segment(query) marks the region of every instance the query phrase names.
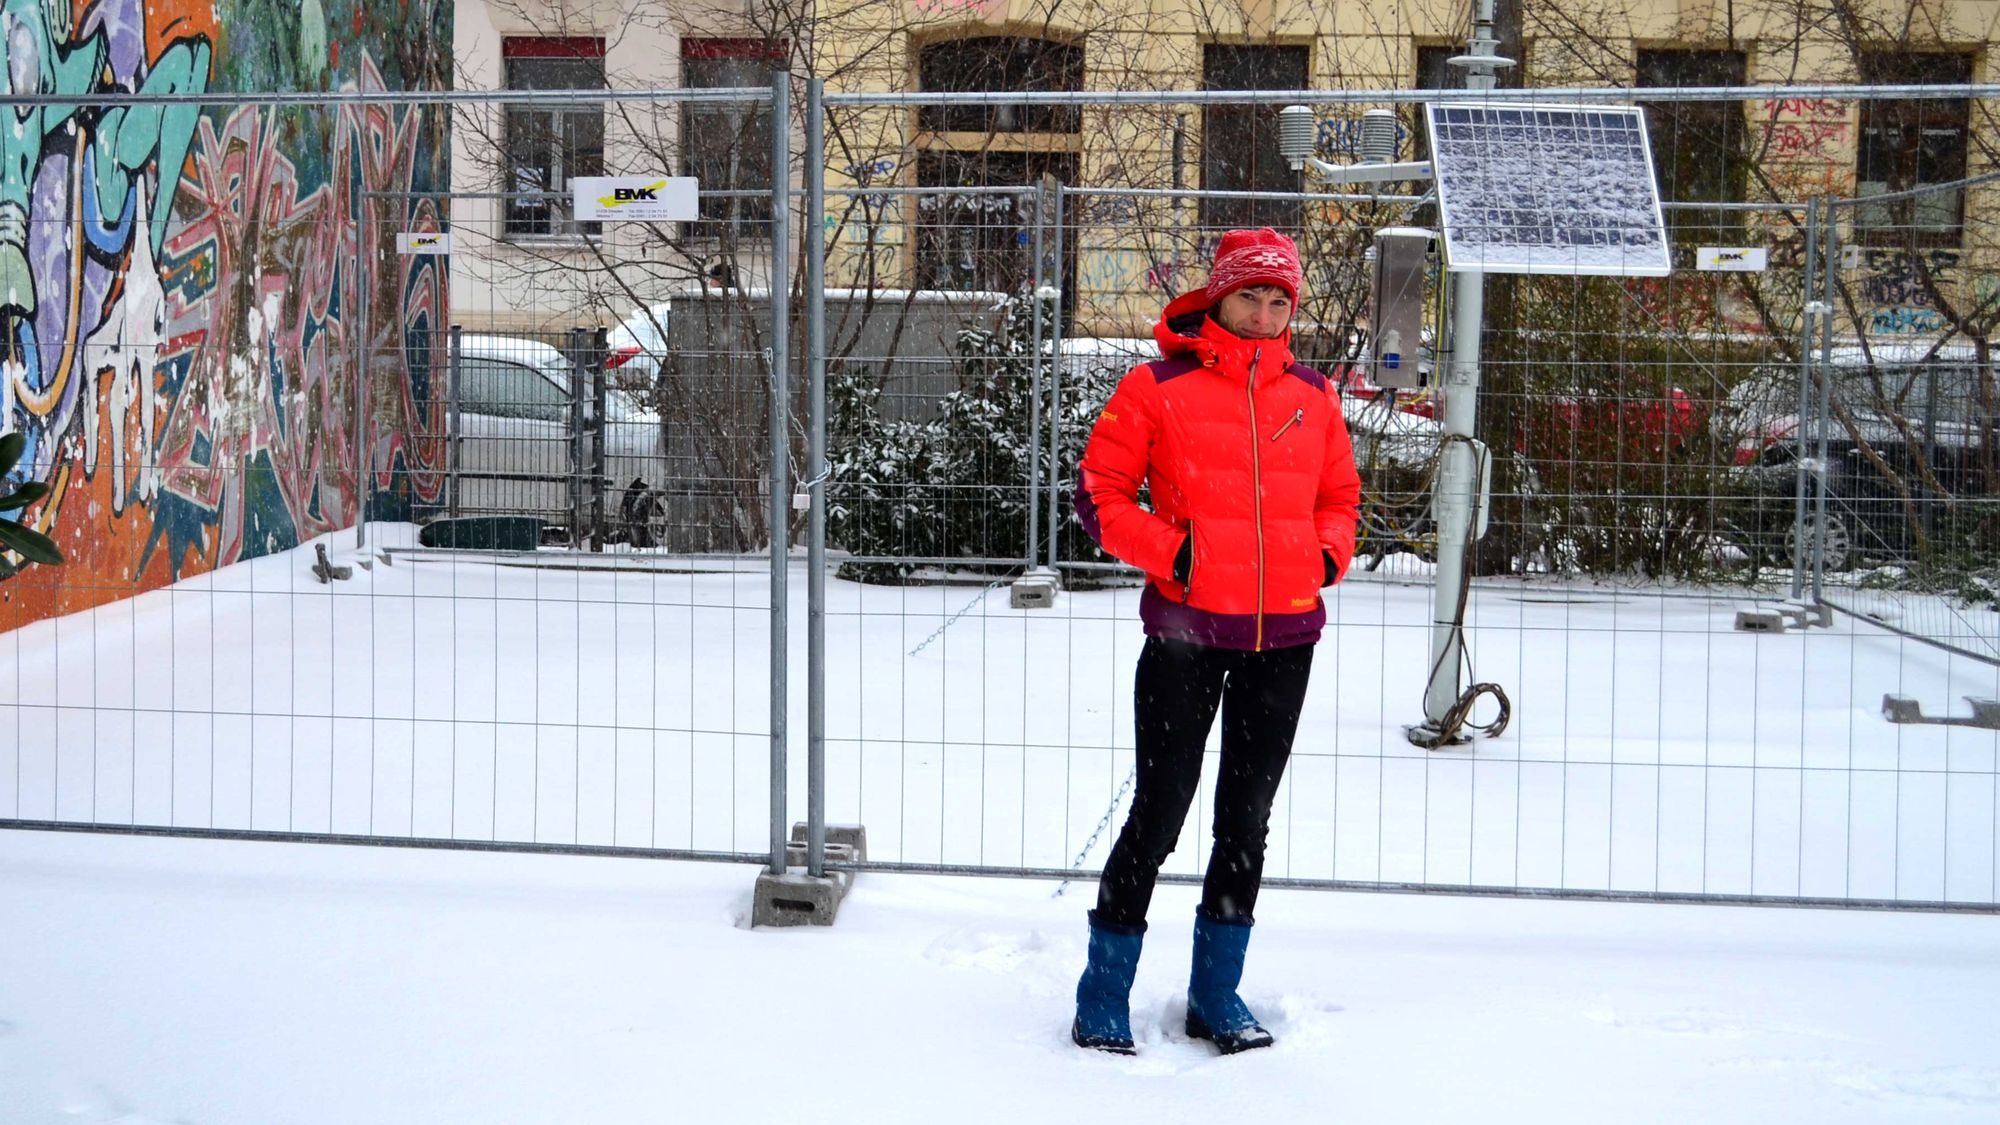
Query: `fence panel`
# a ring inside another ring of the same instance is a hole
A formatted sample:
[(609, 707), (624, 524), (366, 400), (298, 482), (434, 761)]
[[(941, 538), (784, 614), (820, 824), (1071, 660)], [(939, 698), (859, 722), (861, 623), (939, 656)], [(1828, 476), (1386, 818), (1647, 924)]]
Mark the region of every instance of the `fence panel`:
[[(114, 268), (124, 284), (104, 317), (63, 325), (64, 294), (47, 292), (48, 339), (78, 336), (77, 355), (37, 348), (66, 366), (27, 383), (49, 406), (26, 403), (34, 444), (17, 477), (54, 483), (65, 499), (26, 510), (70, 555), (63, 567), (30, 567), (6, 582), (13, 627), (0, 640), (0, 824), (735, 856), (763, 854), (770, 837), (774, 612), (769, 517), (774, 322), (770, 282), (775, 210), (770, 182), (702, 193), (697, 221), (580, 223), (560, 178), (670, 168), (685, 107), (672, 96), (582, 104), (562, 91), (535, 91), (505, 104), (416, 93), (368, 101), (193, 108), (192, 182), (164, 187), (176, 206), (72, 277), (57, 270), (52, 282), (103, 296)], [(77, 218), (36, 210), (25, 238), (31, 246), (63, 245)], [(535, 137), (563, 142), (525, 164), (513, 159)], [(361, 170), (310, 182), (307, 168)]]
[[(1201, 284), (1218, 235), (1247, 215), (1286, 226), (1303, 248), (1308, 273), (1292, 348), (1338, 385), (1364, 477), (1362, 552), (1345, 582), (1326, 594), (1330, 620), (1293, 756), (1272, 817), (1267, 876), (1298, 883), (1733, 900), (1995, 904), (1994, 737), (1962, 728), (1896, 726), (1874, 718), (1881, 696), (1917, 675), (1956, 695), (1995, 691), (1994, 669), (1941, 659), (1854, 621), (1773, 635), (1739, 631), (1737, 613), (1811, 592), (1810, 536), (1798, 521), (1801, 465), (1771, 452), (1811, 384), (1820, 322), (1806, 320), (1820, 256), (1804, 202), (1668, 204), (1675, 273), (1661, 280), (1557, 276), (1487, 278), (1478, 432), (1493, 462), (1492, 526), (1474, 548), (1466, 679), (1500, 682), (1514, 699), (1514, 722), (1502, 739), (1428, 752), (1408, 743), (1402, 727), (1420, 719), (1432, 624), (1435, 539), (1429, 516), (1444, 339), (1425, 340), (1426, 388), (1388, 392), (1351, 369), (1367, 330), (1365, 252), (1376, 229), (1437, 221), (1419, 196), (1169, 190), (1167, 136), (1144, 123), (1196, 119), (1202, 106), (1079, 106), (1086, 130), (1124, 142), (1117, 167), (1135, 180), (1061, 189), (1053, 255), (1065, 272), (1042, 406), (1045, 532), (1066, 589), (1053, 610), (1013, 608), (1002, 585), (828, 583), (828, 818), (867, 824), (872, 858), (887, 866), (1090, 876), (1103, 861), (1132, 798), (1134, 717), (1140, 576), (1096, 550), (1070, 511), (1076, 460), (1111, 389), (1133, 364), (1157, 356), (1151, 325), (1166, 301)], [(1201, 789), (1166, 873), (1200, 878), (1219, 746), (1212, 734)], [(1320, 156), (1351, 161), (1348, 121), (1363, 105), (1321, 107)], [(862, 135), (880, 100), (852, 107), (848, 133)], [(1147, 136), (1159, 137), (1160, 175), (1148, 177)], [(1399, 157), (1423, 155), (1406, 130)]]
[(1994, 450), (2000, 420), (1991, 337), (2000, 303), (2000, 218), (1991, 213), (1998, 189), (1990, 182), (1946, 185), (1838, 202), (1833, 208), (1841, 238), (1831, 270), (1832, 326), (1814, 369), (1818, 396), (1813, 450), (1815, 488), (1809, 522), (1817, 553), (1815, 580), (1825, 602), (1984, 662), (2000, 662), (2000, 466)]

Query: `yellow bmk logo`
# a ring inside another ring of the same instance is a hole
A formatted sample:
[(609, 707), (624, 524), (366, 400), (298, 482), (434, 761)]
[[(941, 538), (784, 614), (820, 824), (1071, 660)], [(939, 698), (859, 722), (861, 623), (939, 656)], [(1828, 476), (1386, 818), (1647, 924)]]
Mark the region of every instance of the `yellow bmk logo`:
[(616, 207), (631, 203), (658, 201), (658, 192), (666, 188), (666, 180), (661, 180), (643, 187), (619, 187), (613, 189), (612, 194), (599, 197), (598, 203), (606, 207)]

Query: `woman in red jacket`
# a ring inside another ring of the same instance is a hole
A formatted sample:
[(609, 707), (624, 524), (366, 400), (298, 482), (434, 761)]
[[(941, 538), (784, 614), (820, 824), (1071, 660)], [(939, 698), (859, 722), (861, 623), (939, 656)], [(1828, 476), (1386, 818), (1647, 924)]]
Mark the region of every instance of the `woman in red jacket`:
[[(1170, 302), (1154, 330), (1163, 358), (1137, 367), (1122, 380), (1101, 414), (1083, 456), (1076, 500), (1078, 519), (1106, 552), (1146, 572), (1140, 612), (1147, 638), (1135, 675), (1137, 782), (1131, 811), (1107, 862), (1090, 922), (1089, 961), (1078, 987), (1073, 1039), (1080, 1046), (1131, 1054), (1129, 998), (1158, 869), (1175, 845), (1198, 785), (1205, 745), (1219, 707), (1223, 720), (1210, 861), (1196, 918), (1186, 1031), (1230, 1054), (1273, 1042), (1237, 994), (1262, 869), (1270, 809), (1289, 756), (1325, 614), (1319, 590), (1340, 580), (1354, 553), (1360, 485), (1337, 393), (1323, 374), (1293, 361), (1288, 332), (1303, 277), (1296, 248), (1287, 236), (1264, 229), (1230, 231), (1220, 242), (1207, 286)], [(1150, 508), (1139, 503), (1141, 486), (1150, 486)]]

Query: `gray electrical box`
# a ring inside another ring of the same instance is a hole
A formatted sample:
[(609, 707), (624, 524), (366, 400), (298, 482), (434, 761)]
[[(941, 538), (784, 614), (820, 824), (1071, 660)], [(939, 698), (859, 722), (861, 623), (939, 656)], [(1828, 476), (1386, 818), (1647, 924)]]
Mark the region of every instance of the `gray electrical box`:
[(1364, 372), (1373, 383), (1386, 388), (1407, 388), (1421, 385), (1420, 358), (1428, 277), (1435, 255), (1435, 233), (1424, 228), (1394, 227), (1381, 229), (1375, 236), (1371, 267), (1370, 331)]

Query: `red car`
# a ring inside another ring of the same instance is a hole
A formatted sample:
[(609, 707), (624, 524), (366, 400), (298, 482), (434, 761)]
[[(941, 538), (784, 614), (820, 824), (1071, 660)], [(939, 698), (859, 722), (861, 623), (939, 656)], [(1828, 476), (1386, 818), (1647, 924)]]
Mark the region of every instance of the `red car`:
[[(1704, 430), (1706, 413), (1681, 388), (1673, 387), (1662, 397), (1604, 395), (1539, 397), (1531, 402), (1527, 419), (1515, 438), (1516, 451), (1558, 459), (1566, 447), (1597, 447), (1609, 438), (1627, 461), (1638, 456), (1653, 460), (1684, 448)], [(1436, 418), (1438, 402), (1433, 388), (1389, 389), (1375, 384), (1353, 367), (1342, 367), (1334, 374), (1343, 394), (1376, 402), (1391, 396), (1397, 409), (1426, 418)]]

